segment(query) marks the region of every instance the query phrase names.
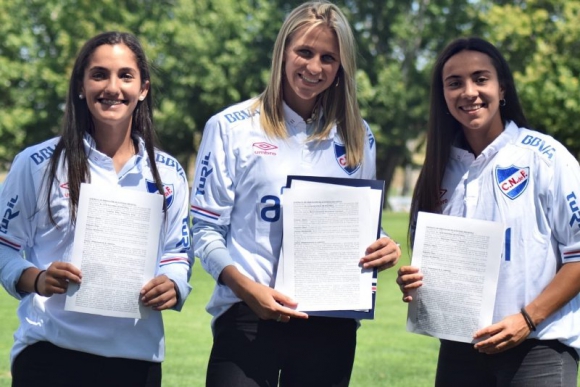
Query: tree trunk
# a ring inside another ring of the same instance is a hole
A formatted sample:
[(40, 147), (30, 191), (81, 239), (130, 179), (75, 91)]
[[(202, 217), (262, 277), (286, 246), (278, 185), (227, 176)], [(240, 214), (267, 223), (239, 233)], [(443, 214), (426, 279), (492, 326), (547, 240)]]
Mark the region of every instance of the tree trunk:
[(399, 166), (404, 159), (405, 150), (403, 148), (396, 146), (384, 146), (386, 147), (377, 146), (377, 179), (384, 180), (385, 182), (385, 192), (383, 208), (387, 210), (391, 210), (388, 200), (390, 187), (392, 182), (396, 167)]

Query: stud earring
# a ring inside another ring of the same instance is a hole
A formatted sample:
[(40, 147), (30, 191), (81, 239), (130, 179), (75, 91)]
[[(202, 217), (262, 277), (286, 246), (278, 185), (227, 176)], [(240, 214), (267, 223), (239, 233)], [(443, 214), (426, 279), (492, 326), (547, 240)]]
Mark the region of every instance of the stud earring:
[(139, 101), (143, 101), (145, 97), (144, 96), (140, 96), (139, 99)]
[(83, 94), (79, 94), (78, 96), (80, 100), (83, 100), (84, 99), (84, 95)]
[(338, 87), (340, 82), (340, 77), (337, 76), (337, 80), (335, 84), (335, 87)]

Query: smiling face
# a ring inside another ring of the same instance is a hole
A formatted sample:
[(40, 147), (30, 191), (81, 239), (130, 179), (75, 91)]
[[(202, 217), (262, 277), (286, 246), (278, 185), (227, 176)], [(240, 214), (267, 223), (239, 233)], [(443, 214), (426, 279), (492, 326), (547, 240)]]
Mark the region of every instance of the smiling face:
[(149, 80), (142, 84), (141, 78), (134, 53), (124, 44), (109, 45), (104, 44), (95, 49), (84, 72), (81, 93), (85, 99), (97, 131), (109, 127), (130, 129), (133, 112), (139, 101), (146, 97), (149, 87)]
[[(472, 147), (482, 149), (490, 143), (504, 130), (500, 112), (499, 102), (503, 97), (504, 92), (499, 82), (497, 71), (488, 55), (477, 51), (464, 50), (451, 57), (443, 67), (442, 75), (444, 96), (449, 112), (461, 125), (467, 139)], [(475, 145), (472, 140), (480, 143)]]
[(284, 53), (284, 65), (283, 88), (284, 100), (292, 109), (305, 118), (310, 116), (317, 96), (329, 87), (335, 83), (337, 73), (340, 67), (340, 54), (338, 40), (334, 32), (326, 26), (320, 26), (310, 29), (310, 26), (304, 26), (295, 32)]

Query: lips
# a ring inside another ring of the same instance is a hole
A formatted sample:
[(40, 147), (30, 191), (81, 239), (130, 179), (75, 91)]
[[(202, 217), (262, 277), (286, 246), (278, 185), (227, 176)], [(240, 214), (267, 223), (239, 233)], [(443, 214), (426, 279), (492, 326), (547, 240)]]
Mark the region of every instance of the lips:
[(310, 78), (306, 76), (303, 74), (298, 74), (299, 77), (307, 83), (314, 84), (316, 84), (322, 81), (321, 79), (315, 78)]
[(460, 107), (460, 109), (466, 112), (471, 112), (476, 111), (486, 106), (486, 104), (481, 103), (483, 104), (478, 104), (468, 105)]
[(114, 100), (108, 99), (100, 98), (96, 100), (103, 105), (112, 106), (123, 104), (127, 104), (127, 101), (125, 100)]

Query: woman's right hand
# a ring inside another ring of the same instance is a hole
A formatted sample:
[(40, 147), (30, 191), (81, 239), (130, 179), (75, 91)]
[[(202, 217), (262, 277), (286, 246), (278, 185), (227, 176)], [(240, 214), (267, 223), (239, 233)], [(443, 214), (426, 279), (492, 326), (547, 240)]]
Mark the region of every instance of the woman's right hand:
[(400, 289), (403, 294), (403, 302), (411, 302), (413, 299), (411, 294), (424, 283), (422, 283), (423, 276), (420, 272), (418, 268), (411, 266), (401, 266), (397, 272), (398, 276), (396, 281)]
[(64, 294), (67, 290), (69, 281), (80, 284), (82, 277), (81, 271), (76, 267), (70, 263), (57, 261), (52, 263), (46, 271), (40, 274), (37, 285), (39, 292), (42, 296), (50, 297), (54, 294)]
[(270, 319), (280, 322), (287, 322), (292, 318), (299, 318), (304, 319), (308, 318), (308, 314), (291, 309), (297, 307), (297, 303), (289, 297), (281, 293), (274, 289), (256, 282), (239, 272), (235, 266), (227, 266), (222, 272), (219, 279), (234, 291), (233, 292), (249, 306), (259, 318), (266, 320)]

